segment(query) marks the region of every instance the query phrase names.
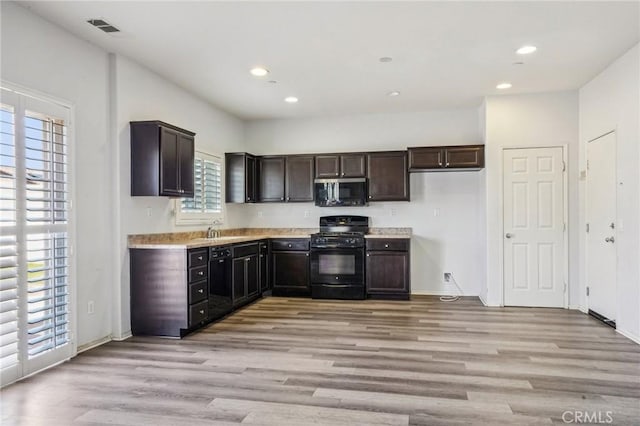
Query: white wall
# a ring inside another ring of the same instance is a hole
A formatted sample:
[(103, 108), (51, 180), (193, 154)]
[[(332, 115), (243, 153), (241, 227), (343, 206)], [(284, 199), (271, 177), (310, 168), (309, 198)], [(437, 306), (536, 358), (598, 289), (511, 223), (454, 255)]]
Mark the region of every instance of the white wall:
[[(121, 282), (114, 296), (115, 303), (114, 310), (118, 313), (113, 332), (116, 337), (126, 336), (130, 331), (129, 292), (129, 259), (126, 239), (129, 234), (176, 232), (206, 229), (206, 225), (194, 226), (176, 226), (173, 214), (174, 200), (164, 197), (131, 197), (130, 192), (130, 145), (129, 122), (141, 120), (160, 120), (195, 132), (196, 149), (219, 155), (223, 158), (225, 152), (244, 150), (244, 129), (242, 121), (212, 106), (149, 70), (122, 56), (116, 56), (115, 61), (115, 106), (117, 110), (115, 124), (118, 170), (114, 175), (117, 179), (114, 184), (119, 194), (119, 240), (116, 248), (117, 266)], [(238, 227), (244, 224), (244, 216), (241, 206), (230, 205), (228, 209), (225, 227)]]
[[(618, 256), (617, 271), (617, 326), (619, 331), (640, 342), (640, 172), (640, 131), (639, 127), (640, 107), (640, 46), (638, 44), (582, 88), (579, 93), (580, 157), (580, 170), (586, 170), (586, 142), (612, 130), (616, 130), (617, 152), (617, 222), (616, 243)], [(581, 306), (587, 307), (585, 287), (587, 282), (586, 271), (586, 236), (584, 232), (580, 236), (582, 249), (580, 255)], [(585, 181), (581, 181), (580, 187), (581, 209), (580, 226), (583, 230), (586, 222)]]
[[(247, 205), (247, 224), (252, 227), (317, 227), (319, 216), (330, 214), (359, 214), (371, 216), (372, 226), (413, 227), (411, 280), (413, 293), (441, 293), (453, 290), (443, 285), (442, 272), (451, 272), (466, 294), (478, 295), (484, 282), (483, 263), (484, 244), (480, 238), (485, 223), (477, 218), (483, 217), (481, 196), (482, 172), (459, 172), (455, 173), (415, 173), (411, 175), (411, 202), (372, 203), (366, 208), (318, 208), (311, 203), (265, 204)], [(281, 154), (388, 150), (419, 146), (480, 143), (481, 138), (479, 132), (478, 111), (473, 109), (396, 114), (378, 114), (335, 117), (255, 121), (247, 123), (246, 132), (247, 151), (256, 154)], [(434, 210), (440, 213), (434, 217)]]
[[(76, 281), (77, 297), (77, 342), (79, 346), (108, 336), (111, 331), (111, 308), (110, 298), (111, 288), (118, 279), (111, 267), (110, 218), (113, 213), (110, 202), (110, 178), (112, 171), (109, 152), (110, 148), (107, 133), (108, 114), (107, 101), (108, 97), (107, 60), (106, 52), (83, 41), (40, 18), (14, 3), (2, 2), (1, 40), (2, 60), (1, 74), (3, 80), (65, 100), (73, 104), (75, 108), (75, 121), (71, 126), (76, 134), (70, 149), (77, 159), (74, 182), (75, 198), (74, 202), (77, 240), (75, 250), (77, 269)], [(95, 301), (95, 314), (87, 315), (87, 304), (89, 300)]]
[(568, 145), (568, 187), (569, 281), (569, 305), (575, 307), (579, 301), (578, 260), (578, 247), (579, 239), (578, 218), (579, 211), (578, 194), (578, 92), (558, 92), (545, 94), (493, 96), (486, 98), (486, 170), (486, 217), (487, 295), (485, 301), (488, 305), (499, 306), (503, 304), (503, 292), (502, 267), (503, 245), (502, 162), (502, 150), (506, 147), (540, 147)]

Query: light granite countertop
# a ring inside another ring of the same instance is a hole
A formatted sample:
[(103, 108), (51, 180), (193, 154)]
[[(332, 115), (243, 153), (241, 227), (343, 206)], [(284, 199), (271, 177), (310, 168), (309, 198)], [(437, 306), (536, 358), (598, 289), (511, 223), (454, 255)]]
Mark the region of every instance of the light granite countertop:
[[(211, 239), (206, 238), (206, 231), (157, 234), (141, 234), (128, 236), (128, 248), (133, 249), (170, 249), (183, 250), (197, 248), (223, 246), (247, 242), (252, 242), (267, 239), (284, 238), (288, 239), (295, 238), (310, 238), (311, 234), (318, 232), (317, 228), (243, 228), (239, 229), (221, 230), (221, 238)], [(403, 239), (411, 239), (411, 228), (371, 228), (369, 233), (364, 237), (368, 239), (380, 239), (384, 238)]]

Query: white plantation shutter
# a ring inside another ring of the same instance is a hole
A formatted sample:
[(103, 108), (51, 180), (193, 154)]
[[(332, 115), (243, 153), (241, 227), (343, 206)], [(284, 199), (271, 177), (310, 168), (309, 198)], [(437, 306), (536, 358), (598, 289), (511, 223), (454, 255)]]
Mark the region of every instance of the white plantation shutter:
[[(1, 369), (0, 374), (4, 375), (17, 368), (18, 360), (18, 272), (16, 226), (16, 169), (15, 120), (14, 107), (2, 104), (0, 108), (0, 242), (0, 362)], [(15, 376), (14, 370), (9, 376)]]
[(1, 383), (5, 384), (72, 356), (70, 309), (70, 280), (71, 258), (69, 228), (70, 196), (69, 187), (69, 162), (67, 126), (69, 110), (59, 105), (2, 88), (1, 128), (0, 129), (0, 225), (2, 246), (0, 250), (0, 331)]
[(177, 206), (176, 219), (176, 223), (210, 223), (214, 219), (221, 219), (223, 214), (222, 193), (222, 163), (220, 158), (201, 152), (196, 152), (194, 164), (194, 198), (182, 198)]

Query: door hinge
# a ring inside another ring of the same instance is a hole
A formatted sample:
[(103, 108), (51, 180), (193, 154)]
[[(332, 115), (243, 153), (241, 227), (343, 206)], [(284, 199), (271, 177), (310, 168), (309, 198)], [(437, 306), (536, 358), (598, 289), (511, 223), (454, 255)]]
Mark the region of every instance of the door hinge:
[(589, 170), (589, 160), (587, 160), (587, 170)]
[(564, 160), (562, 163), (563, 164), (563, 168), (562, 171), (565, 172), (566, 170), (566, 164)]
[(590, 289), (588, 285), (586, 288), (586, 294), (588, 297), (590, 293)]
[(568, 284), (564, 283), (564, 293), (568, 292), (567, 291), (567, 285)]
[(563, 223), (563, 232), (566, 232), (567, 228), (567, 227), (566, 223)]
[(590, 225), (588, 222), (586, 225), (586, 232), (589, 233), (590, 229)]

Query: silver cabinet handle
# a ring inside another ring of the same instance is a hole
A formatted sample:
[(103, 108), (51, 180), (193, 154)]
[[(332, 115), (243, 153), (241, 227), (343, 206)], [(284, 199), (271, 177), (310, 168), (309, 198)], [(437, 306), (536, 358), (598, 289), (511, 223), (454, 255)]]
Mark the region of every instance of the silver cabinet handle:
[(199, 312), (200, 314), (204, 314), (204, 310), (200, 310)]
[(247, 201), (250, 201), (252, 199), (249, 197), (247, 197)]
[(283, 201), (284, 201), (284, 197), (281, 197), (280, 200)]
[(249, 262), (250, 260), (250, 258), (246, 258), (245, 261), (245, 262)]
[(204, 294), (204, 290), (203, 289), (199, 289), (198, 292), (202, 294), (203, 292)]
[(367, 197), (370, 199), (373, 197), (370, 195)]
[(309, 253), (304, 254), (308, 257), (309, 255)]
[(389, 244), (385, 244), (384, 246), (385, 248), (389, 248)]
[(222, 263), (225, 261), (221, 259), (217, 262)]
[(292, 246), (292, 244), (288, 244), (288, 247), (291, 248)]
[(198, 259), (199, 260), (203, 260), (203, 256), (199, 256)]
[(202, 272), (201, 270), (198, 274), (198, 275), (203, 276), (204, 274), (203, 270)]
[(337, 176), (340, 174), (337, 172), (334, 174)]
[(287, 196), (286, 201), (290, 201), (290, 197), (288, 197)]
[(612, 243), (616, 242), (615, 241), (614, 237), (612, 236), (613, 237), (609, 237), (605, 238), (605, 242)]
[(366, 254), (367, 257), (370, 257), (370, 254)]
[(510, 233), (506, 233), (505, 236), (508, 239), (510, 239), (516, 235)]

